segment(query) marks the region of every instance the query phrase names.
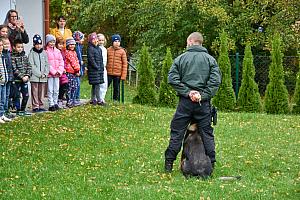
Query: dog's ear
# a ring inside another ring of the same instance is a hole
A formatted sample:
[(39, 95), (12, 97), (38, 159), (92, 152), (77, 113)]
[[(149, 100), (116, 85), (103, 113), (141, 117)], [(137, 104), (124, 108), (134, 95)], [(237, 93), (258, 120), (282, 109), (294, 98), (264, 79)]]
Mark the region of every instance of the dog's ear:
[(197, 131), (198, 128), (196, 123), (192, 124), (189, 125), (187, 130), (193, 132)]

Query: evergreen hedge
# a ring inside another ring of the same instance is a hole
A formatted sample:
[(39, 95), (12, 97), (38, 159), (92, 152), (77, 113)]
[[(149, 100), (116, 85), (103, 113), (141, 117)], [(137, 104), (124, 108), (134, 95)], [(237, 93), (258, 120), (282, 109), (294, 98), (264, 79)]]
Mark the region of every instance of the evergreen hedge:
[(231, 66), (228, 53), (228, 49), (227, 34), (223, 31), (220, 35), (220, 42), (221, 42), (219, 50), (219, 55), (218, 62), (222, 75), (222, 81), (220, 85), (219, 89), (216, 95), (213, 99), (213, 103), (219, 110), (226, 111), (230, 111), (234, 110), (236, 102), (235, 94), (232, 85), (231, 70)]
[(238, 95), (238, 99), (237, 102), (238, 108), (240, 111), (251, 112), (257, 112), (261, 111), (261, 103), (259, 91), (258, 86), (254, 79), (255, 77), (255, 68), (253, 62), (253, 57), (251, 49), (251, 47), (248, 43), (245, 49), (245, 55), (243, 61), (243, 71), (241, 85)]
[[(299, 61), (299, 71), (297, 75), (296, 84), (295, 90), (294, 93), (294, 101), (295, 105), (293, 107), (293, 113), (300, 114), (300, 60)], [(297, 55), (299, 55), (299, 59), (300, 57), (300, 53)]]
[(176, 107), (178, 100), (178, 96), (177, 98), (176, 92), (168, 83), (168, 73), (173, 62), (173, 60), (170, 48), (167, 48), (166, 55), (164, 59), (161, 72), (162, 72), (162, 80), (160, 85), (159, 96), (159, 105), (165, 107), (172, 107), (172, 108)]
[(141, 53), (137, 67), (139, 77), (137, 89), (137, 94), (133, 99), (133, 103), (135, 103), (145, 105), (145, 104), (150, 105), (156, 105), (157, 102), (156, 97), (156, 93), (154, 73), (153, 69), (152, 60), (149, 53), (147, 46), (144, 44), (142, 48)]
[(265, 109), (267, 113), (273, 114), (277, 114), (288, 113), (289, 109), (288, 104), (288, 92), (286, 87), (284, 83), (284, 75), (282, 62), (283, 60), (283, 56), (281, 42), (281, 38), (279, 34), (276, 34), (273, 39), (272, 41), (271, 60), (272, 60), (269, 71), (269, 82), (267, 86), (265, 98)]

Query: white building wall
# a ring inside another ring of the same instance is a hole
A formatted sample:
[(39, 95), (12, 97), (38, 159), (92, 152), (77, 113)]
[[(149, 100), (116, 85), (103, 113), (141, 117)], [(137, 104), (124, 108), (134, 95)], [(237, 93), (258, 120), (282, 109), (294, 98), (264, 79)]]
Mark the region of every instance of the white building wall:
[(15, 4), (14, 2), (16, 1), (10, 0), (0, 0), (0, 23), (3, 24), (8, 10), (13, 9), (15, 8)]
[(25, 51), (28, 52), (32, 47), (33, 46), (32, 39), (35, 34), (40, 34), (43, 38), (44, 34), (44, 14), (43, 16), (44, 10), (43, 1), (41, 0), (16, 0), (16, 9), (19, 13), (19, 16), (23, 17), (25, 25), (26, 30), (29, 36), (29, 42), (25, 47)]

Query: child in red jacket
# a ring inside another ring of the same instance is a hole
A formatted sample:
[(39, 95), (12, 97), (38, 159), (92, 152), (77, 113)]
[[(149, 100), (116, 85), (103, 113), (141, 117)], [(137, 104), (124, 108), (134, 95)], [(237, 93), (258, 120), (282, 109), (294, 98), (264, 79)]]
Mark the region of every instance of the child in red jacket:
[(75, 98), (76, 91), (78, 87), (78, 84), (75, 78), (80, 76), (80, 66), (75, 49), (76, 42), (75, 41), (73, 38), (68, 38), (66, 41), (66, 49), (67, 47), (65, 58), (65, 68), (68, 79), (69, 80), (68, 85), (67, 105), (67, 107), (71, 107), (80, 105), (80, 104), (76, 102), (76, 96)]

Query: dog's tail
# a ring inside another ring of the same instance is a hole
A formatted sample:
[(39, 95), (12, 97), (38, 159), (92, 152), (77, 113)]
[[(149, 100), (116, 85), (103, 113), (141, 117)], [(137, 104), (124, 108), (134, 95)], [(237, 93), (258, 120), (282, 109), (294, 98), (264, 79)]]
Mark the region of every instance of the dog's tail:
[(241, 178), (241, 176), (225, 176), (217, 178), (222, 181), (229, 181), (240, 180)]

